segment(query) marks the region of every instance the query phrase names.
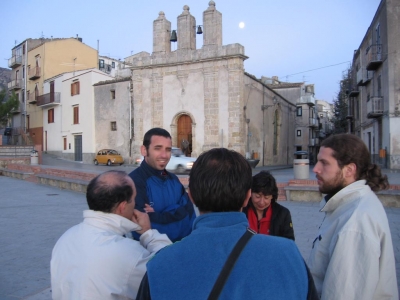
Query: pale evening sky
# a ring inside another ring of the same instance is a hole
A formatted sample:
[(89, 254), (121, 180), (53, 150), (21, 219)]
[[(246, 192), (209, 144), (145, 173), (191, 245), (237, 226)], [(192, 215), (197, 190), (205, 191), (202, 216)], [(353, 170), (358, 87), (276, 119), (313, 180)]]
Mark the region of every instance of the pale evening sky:
[[(354, 50), (358, 48), (377, 10), (380, 0), (241, 0), (215, 0), (217, 10), (222, 13), (223, 29), (223, 44), (241, 43), (245, 48), (245, 55), (249, 57), (245, 62), (245, 71), (259, 78), (263, 76), (270, 77), (276, 75), (281, 81), (315, 83), (315, 98), (330, 102), (334, 99), (338, 91), (342, 73), (350, 64)], [(182, 13), (184, 5), (189, 5), (191, 14), (196, 18), (196, 24), (202, 25), (202, 12), (207, 9), (209, 0), (141, 0), (115, 0), (111, 1), (97, 0), (48, 0), (2, 0), (0, 6), (0, 26), (1, 30), (0, 57), (0, 67), (8, 68), (8, 60), (11, 56), (11, 49), (17, 44), (28, 38), (52, 37), (57, 38), (82, 37), (84, 43), (96, 49), (99, 40), (99, 54), (123, 60), (127, 56), (143, 51), (152, 52), (152, 38), (153, 22), (161, 10), (172, 24), (172, 29), (176, 29), (177, 17)], [(197, 35), (197, 49), (202, 47), (202, 35)], [(172, 50), (176, 50), (176, 44), (172, 44)]]

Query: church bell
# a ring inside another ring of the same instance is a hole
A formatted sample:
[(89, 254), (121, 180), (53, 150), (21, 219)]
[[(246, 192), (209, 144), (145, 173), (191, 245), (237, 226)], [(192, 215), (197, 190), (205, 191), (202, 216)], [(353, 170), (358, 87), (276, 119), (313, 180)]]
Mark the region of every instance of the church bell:
[(176, 42), (177, 41), (177, 37), (176, 30), (172, 30), (171, 37), (170, 38), (170, 42)]

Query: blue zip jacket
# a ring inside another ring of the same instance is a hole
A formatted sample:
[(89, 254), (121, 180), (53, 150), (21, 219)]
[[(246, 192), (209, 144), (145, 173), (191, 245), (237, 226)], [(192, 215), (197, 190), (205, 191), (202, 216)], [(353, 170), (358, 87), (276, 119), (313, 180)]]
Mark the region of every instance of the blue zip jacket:
[[(176, 175), (165, 170), (161, 171), (152, 168), (143, 160), (140, 167), (131, 172), (129, 175), (133, 180), (135, 184), (137, 193), (135, 200), (135, 208), (144, 213), (144, 207), (146, 203), (154, 208), (154, 212), (148, 214), (151, 222), (152, 229), (156, 229), (161, 233), (166, 233), (172, 242), (180, 240), (191, 232), (193, 222), (196, 216), (193, 205), (188, 196), (183, 186)], [(134, 237), (137, 238), (138, 234), (134, 234)]]
[[(222, 212), (220, 213), (207, 213), (197, 217), (193, 225), (193, 232), (181, 241), (173, 244), (160, 250), (147, 264), (147, 273), (143, 279), (136, 299), (183, 299), (200, 300), (207, 299), (216, 280), (234, 246), (247, 229), (248, 223), (245, 214), (238, 212)], [(246, 299), (318, 299), (312, 278), (301, 255), (293, 241), (285, 238), (257, 234), (252, 237), (241, 253), (221, 292), (219, 299), (239, 300)]]

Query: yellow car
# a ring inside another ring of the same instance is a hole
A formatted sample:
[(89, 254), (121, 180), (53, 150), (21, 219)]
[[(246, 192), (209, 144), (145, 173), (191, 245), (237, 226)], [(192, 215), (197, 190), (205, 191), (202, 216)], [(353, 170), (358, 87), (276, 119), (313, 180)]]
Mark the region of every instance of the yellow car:
[(122, 157), (117, 151), (110, 149), (103, 149), (99, 151), (98, 152), (94, 160), (94, 164), (96, 165), (101, 164), (106, 164), (109, 166), (113, 164), (117, 164), (121, 165), (124, 163), (124, 159)]

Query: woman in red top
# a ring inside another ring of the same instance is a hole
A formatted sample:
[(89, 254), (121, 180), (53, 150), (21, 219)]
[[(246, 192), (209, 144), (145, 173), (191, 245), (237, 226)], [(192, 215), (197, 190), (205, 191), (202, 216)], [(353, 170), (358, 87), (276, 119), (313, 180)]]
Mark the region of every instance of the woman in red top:
[(249, 222), (249, 227), (257, 232), (257, 233), (288, 238), (294, 240), (294, 233), (290, 211), (276, 202), (278, 194), (278, 190), (275, 178), (267, 171), (262, 171), (253, 177), (251, 198), (247, 206), (243, 211), (246, 215)]

